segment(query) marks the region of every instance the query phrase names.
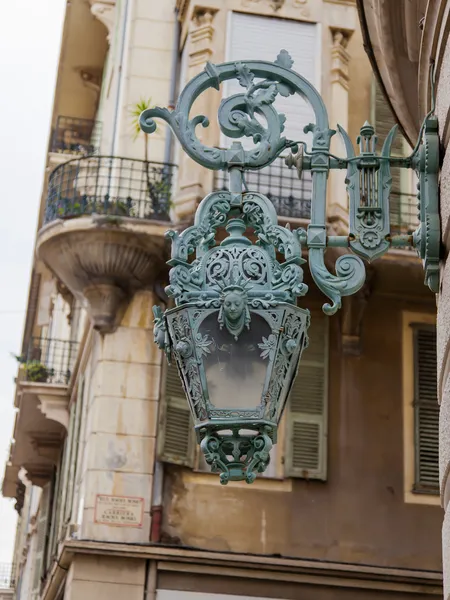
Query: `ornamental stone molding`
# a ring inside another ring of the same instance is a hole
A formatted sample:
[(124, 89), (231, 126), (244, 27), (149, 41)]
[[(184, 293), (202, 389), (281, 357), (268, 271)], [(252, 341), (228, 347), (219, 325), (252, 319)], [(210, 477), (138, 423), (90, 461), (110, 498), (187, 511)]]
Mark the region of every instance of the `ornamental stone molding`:
[(195, 7), (192, 16), (192, 23), (190, 31), (190, 40), (189, 63), (190, 68), (199, 66), (203, 67), (206, 63), (212, 57), (213, 51), (212, 43), (215, 30), (213, 26), (214, 17), (217, 11), (210, 8)]
[(308, 4), (308, 0), (241, 0), (242, 7), (256, 7), (259, 5), (268, 5), (275, 13), (286, 7), (286, 9), (289, 5), (296, 9), (299, 9), (300, 16), (305, 17), (310, 17), (310, 10)]
[(347, 48), (352, 33), (351, 31), (339, 29), (340, 30), (332, 30), (332, 35), (333, 43), (331, 53), (331, 83), (339, 83), (345, 90), (349, 90), (349, 69), (348, 69), (350, 58)]
[(101, 0), (103, 1), (90, 0), (91, 8), (91, 12), (106, 28), (108, 32), (107, 39), (108, 43), (111, 44), (112, 33), (116, 17), (116, 0)]
[(308, 3), (309, 0), (292, 0), (294, 8), (296, 8), (300, 9), (300, 12), (301, 16), (305, 17), (309, 17), (310, 15), (310, 9)]
[(281, 9), (284, 5), (286, 0), (242, 0), (242, 5), (245, 6), (249, 6), (260, 3), (261, 1), (263, 2), (267, 2), (270, 6), (275, 12)]
[(39, 408), (44, 415), (49, 419), (59, 423), (64, 427), (67, 432), (69, 424), (68, 397), (66, 392), (61, 393), (61, 390), (50, 390), (45, 393), (38, 393), (38, 397), (40, 402)]
[(94, 94), (95, 102), (99, 102), (98, 101), (100, 95), (101, 83), (101, 71), (97, 69), (93, 69), (89, 67), (78, 67), (74, 69), (79, 76), (84, 86)]

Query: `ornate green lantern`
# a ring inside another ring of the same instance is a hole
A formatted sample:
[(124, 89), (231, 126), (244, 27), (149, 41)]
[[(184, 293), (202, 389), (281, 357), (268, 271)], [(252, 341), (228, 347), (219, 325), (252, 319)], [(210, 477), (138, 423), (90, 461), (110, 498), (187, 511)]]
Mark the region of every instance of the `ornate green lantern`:
[[(212, 192), (199, 204), (193, 225), (181, 232), (169, 231), (172, 247), (170, 278), (167, 294), (175, 300), (176, 307), (163, 312), (155, 306), (155, 340), (168, 358), (176, 361), (195, 424), (197, 439), (213, 472), (219, 472), (222, 484), (232, 480), (254, 481), (257, 473), (266, 470), (272, 445), (277, 442), (277, 428), (308, 339), (309, 311), (296, 307), (297, 298), (307, 293), (302, 270), (302, 250), (308, 251), (310, 271), (316, 284), (331, 301), (323, 306), (324, 313), (332, 315), (341, 307), (341, 298), (359, 291), (365, 280), (365, 267), (360, 257), (370, 260), (383, 254), (391, 247), (414, 245), (425, 262), (426, 282), (436, 292), (439, 284), (438, 266), (440, 245), (437, 184), (439, 169), (437, 122), (430, 112), (424, 123), (419, 142), (410, 157), (398, 159), (389, 155), (396, 128), (387, 136), (380, 156), (376, 152), (376, 135), (367, 122), (360, 131), (360, 153), (357, 157), (346, 132), (339, 128), (347, 149), (347, 158), (334, 157), (329, 150), (333, 130), (329, 129), (327, 112), (319, 94), (309, 82), (292, 70), (293, 61), (283, 49), (274, 63), (258, 61), (206, 65), (205, 70), (186, 85), (173, 112), (158, 107), (144, 111), (139, 120), (145, 133), (156, 131), (155, 116), (169, 122), (187, 155), (205, 167), (229, 172), (229, 191)], [(297, 170), (300, 179), (306, 169), (312, 174), (311, 222), (306, 230), (278, 226), (276, 210), (265, 195), (244, 190), (244, 172), (264, 168), (289, 149), (291, 153), (286, 162)], [(413, 236), (391, 236), (389, 218), (390, 164), (415, 169), (419, 176), (418, 208), (421, 222)], [(195, 99), (208, 88), (219, 88), (221, 82), (236, 78), (245, 91), (222, 100), (218, 115), (220, 129), (230, 138), (250, 137), (256, 146), (246, 151), (240, 142), (233, 142), (229, 149), (208, 148), (196, 137), (196, 127), (210, 125), (205, 116), (188, 117)], [(350, 230), (348, 236), (326, 236), (326, 190), (328, 173), (331, 168), (347, 169), (347, 186), (350, 202)], [(304, 143), (282, 137), (285, 119), (273, 106), (277, 95), (287, 96), (298, 93), (313, 107), (316, 121), (304, 128), (313, 134), (312, 150), (308, 152)], [(325, 267), (324, 254), (328, 246), (348, 247), (355, 253), (339, 256), (333, 274)]]

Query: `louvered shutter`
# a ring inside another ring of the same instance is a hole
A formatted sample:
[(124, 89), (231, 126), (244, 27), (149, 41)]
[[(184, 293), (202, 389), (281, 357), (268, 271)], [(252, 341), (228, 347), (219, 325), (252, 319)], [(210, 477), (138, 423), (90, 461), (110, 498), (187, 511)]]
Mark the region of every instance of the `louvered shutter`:
[(303, 353), (298, 373), (289, 398), (287, 449), (287, 476), (310, 478), (325, 480), (327, 473), (327, 413), (328, 391), (328, 318), (318, 313), (311, 316), (311, 323), (309, 331), (309, 346)]
[(171, 366), (167, 366), (164, 387), (158, 443), (158, 452), (160, 461), (193, 467), (195, 446), (193, 425), (189, 407), (176, 365), (173, 361)]
[[(320, 84), (320, 77), (318, 56), (316, 51), (317, 47), (318, 28), (316, 24), (298, 21), (232, 12), (229, 24), (226, 60), (231, 61), (251, 60), (255, 58), (273, 62), (282, 48), (287, 50), (294, 61), (292, 68), (313, 83)], [(303, 129), (306, 124), (315, 121), (313, 109), (302, 99), (297, 95), (285, 97), (278, 95), (274, 104), (277, 111), (286, 115), (286, 128), (283, 134), (288, 138), (296, 140), (307, 139)], [(245, 89), (235, 80), (230, 80), (224, 84), (224, 95), (227, 96), (238, 93), (244, 93)], [(248, 138), (242, 141), (243, 145), (252, 148), (252, 141)]]
[(68, 470), (66, 486), (66, 496), (65, 503), (64, 524), (66, 525), (70, 523), (72, 516), (73, 505), (75, 486), (75, 481), (77, 469), (77, 461), (80, 442), (80, 436), (81, 420), (84, 398), (85, 380), (83, 376), (78, 385), (77, 396), (77, 400), (73, 408), (74, 412), (71, 411), (71, 420), (73, 417), (73, 426), (72, 435), (70, 441), (70, 447), (68, 459)]
[(43, 574), (44, 562), (44, 557), (46, 549), (47, 531), (47, 524), (50, 504), (51, 488), (51, 483), (47, 483), (42, 489), (39, 507), (37, 525), (37, 531), (36, 554), (33, 567), (32, 600), (38, 600), (40, 596), (41, 579)]
[(416, 325), (414, 329), (414, 354), (415, 396), (414, 400), (415, 416), (415, 452), (416, 462), (414, 491), (425, 493), (439, 493), (439, 408), (437, 396), (436, 329), (434, 326)]

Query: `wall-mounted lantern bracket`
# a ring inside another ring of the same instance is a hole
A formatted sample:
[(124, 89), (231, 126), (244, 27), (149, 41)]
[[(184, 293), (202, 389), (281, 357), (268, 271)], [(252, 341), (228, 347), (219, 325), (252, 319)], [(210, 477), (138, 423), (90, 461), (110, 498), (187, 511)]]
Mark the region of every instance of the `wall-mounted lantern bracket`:
[[(261, 61), (231, 62), (218, 65), (210, 64), (184, 87), (174, 111), (159, 107), (145, 110), (140, 117), (141, 128), (148, 134), (156, 130), (155, 118), (161, 118), (170, 125), (187, 155), (206, 168), (229, 172), (229, 191), (214, 192), (205, 197), (197, 208), (194, 224), (180, 233), (171, 230), (167, 234), (172, 241), (170, 283), (165, 292), (175, 300), (176, 307), (164, 312), (155, 306), (155, 341), (169, 358), (175, 358), (192, 413), (199, 442), (213, 471), (221, 472), (221, 483), (243, 479), (250, 483), (268, 466), (270, 448), (276, 441), (277, 426), (297, 372), (300, 357), (308, 342), (309, 311), (296, 307), (297, 297), (307, 294), (302, 268), (302, 248), (308, 251), (310, 273), (317, 286), (330, 300), (322, 309), (330, 316), (341, 307), (342, 297), (352, 295), (362, 288), (366, 275), (364, 262), (381, 256), (392, 247), (414, 246), (425, 264), (425, 281), (433, 291), (438, 292), (440, 235), (438, 202), (439, 146), (436, 116), (429, 114), (422, 127), (420, 138), (411, 156), (404, 158), (390, 156), (396, 126), (390, 131), (378, 155), (374, 128), (366, 122), (360, 130), (358, 156), (346, 132), (338, 126), (348, 155), (342, 159), (330, 153), (330, 139), (337, 132), (329, 128), (327, 112), (323, 100), (312, 84), (292, 69), (293, 61), (284, 49), (273, 63)], [(288, 150), (287, 165), (296, 168), (300, 179), (305, 171), (310, 171), (312, 183), (311, 218), (307, 230), (278, 226), (275, 208), (265, 195), (245, 190), (245, 172), (262, 169)], [(255, 147), (246, 150), (238, 140), (225, 149), (204, 146), (196, 135), (196, 127), (210, 125), (205, 115), (189, 116), (192, 106), (199, 94), (235, 78), (245, 91), (223, 99), (217, 112), (221, 132), (232, 139), (251, 138)], [(389, 201), (392, 181), (391, 166), (416, 170), (419, 182), (418, 202), (420, 225), (412, 235), (391, 235)], [(346, 168), (349, 203), (349, 232), (347, 236), (328, 236), (326, 226), (326, 198), (329, 170)], [(304, 140), (290, 140), (283, 136), (286, 117), (275, 109), (276, 96), (288, 97), (298, 93), (312, 108), (316, 122), (305, 125), (304, 132), (313, 134), (310, 150)], [(329, 246), (344, 246), (353, 251), (337, 258), (334, 275), (325, 267), (324, 254)], [(218, 230), (226, 230), (228, 236), (219, 243)], [(251, 229), (254, 239), (245, 235)]]

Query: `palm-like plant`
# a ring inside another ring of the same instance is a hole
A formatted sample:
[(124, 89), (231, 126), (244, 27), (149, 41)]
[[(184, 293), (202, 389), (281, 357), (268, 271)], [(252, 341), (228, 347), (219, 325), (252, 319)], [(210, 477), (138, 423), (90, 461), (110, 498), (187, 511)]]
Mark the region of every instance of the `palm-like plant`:
[[(152, 204), (153, 212), (157, 213), (161, 211), (160, 200), (161, 192), (167, 191), (168, 187), (171, 187), (166, 183), (164, 174), (161, 181), (152, 182), (150, 174), (150, 167), (148, 159), (148, 134), (141, 130), (139, 122), (139, 118), (142, 112), (152, 107), (151, 98), (140, 98), (142, 99), (130, 107), (130, 113), (134, 142), (141, 136), (143, 136), (144, 142), (144, 154), (147, 189), (148, 195)], [(168, 197), (168, 203), (170, 200)]]
[(151, 98), (146, 99), (142, 98), (137, 103), (131, 106), (130, 111), (130, 115), (132, 120), (133, 137), (135, 142), (141, 135), (144, 136), (144, 160), (148, 163), (148, 134), (143, 132), (140, 127), (139, 118), (142, 112), (152, 107)]

